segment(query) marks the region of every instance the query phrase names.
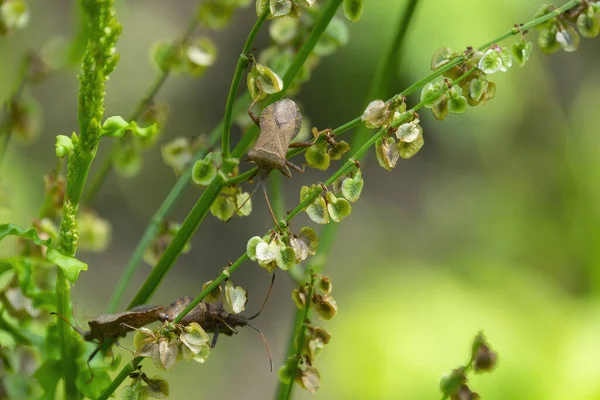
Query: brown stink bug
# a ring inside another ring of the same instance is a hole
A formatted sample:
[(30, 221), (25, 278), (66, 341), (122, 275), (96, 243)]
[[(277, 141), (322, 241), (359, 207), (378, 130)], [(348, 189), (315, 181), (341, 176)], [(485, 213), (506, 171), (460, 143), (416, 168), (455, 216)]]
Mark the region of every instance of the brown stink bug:
[[(248, 326), (259, 333), (267, 350), (272, 372), (272, 359), (270, 349), (261, 330), (250, 323), (250, 321), (258, 317), (262, 312), (267, 302), (271, 292), (275, 276), (273, 276), (270, 287), (267, 295), (259, 311), (255, 314), (249, 317), (228, 313), (225, 309), (222, 301), (217, 301), (213, 303), (200, 302), (187, 314), (183, 318), (179, 323), (184, 326), (188, 325), (194, 322), (198, 323), (207, 333), (214, 333), (210, 347), (215, 348), (217, 341), (219, 333), (229, 336), (238, 333), (235, 327), (241, 327)], [(191, 296), (185, 296), (176, 300), (167, 307), (163, 311), (158, 313), (158, 319), (163, 322), (172, 322), (195, 298)]]
[[(248, 199), (255, 193), (259, 186), (262, 187), (268, 206), (276, 225), (277, 221), (269, 201), (265, 183), (271, 171), (276, 168), (286, 177), (291, 178), (290, 167), (300, 172), (305, 170), (286, 159), (288, 147), (306, 147), (312, 144), (305, 142), (290, 144), (293, 139), (298, 135), (302, 125), (302, 115), (297, 105), (293, 100), (286, 98), (269, 105), (264, 109), (258, 118), (252, 113), (251, 109), (254, 104), (254, 101), (247, 112), (260, 129), (260, 133), (255, 144), (248, 152), (247, 160), (256, 164), (258, 168), (259, 183)], [(242, 208), (245, 202), (238, 209)]]
[(102, 347), (104, 343), (125, 336), (129, 332), (135, 329), (142, 327), (158, 320), (159, 312), (164, 308), (161, 306), (153, 306), (141, 305), (124, 312), (111, 314), (104, 314), (88, 322), (90, 330), (86, 331), (78, 327), (73, 326), (66, 318), (59, 314), (55, 313), (50, 313), (57, 315), (66, 322), (81, 335), (84, 340), (92, 342), (96, 341), (100, 344), (90, 355), (87, 361), (88, 367), (91, 361)]

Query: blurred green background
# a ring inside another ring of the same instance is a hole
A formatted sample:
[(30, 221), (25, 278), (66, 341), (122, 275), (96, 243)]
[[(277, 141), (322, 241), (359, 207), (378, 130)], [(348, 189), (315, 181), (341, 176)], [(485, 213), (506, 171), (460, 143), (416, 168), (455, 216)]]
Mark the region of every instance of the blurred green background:
[[(486, 399), (600, 399), (600, 185), (600, 112), (600, 41), (583, 38), (579, 52), (543, 56), (536, 47), (530, 63), (493, 76), (498, 88), (493, 101), (440, 123), (428, 112), (421, 112), (426, 145), (414, 159), (400, 162), (392, 173), (379, 168), (372, 152), (364, 168), (365, 189), (350, 218), (344, 220), (326, 271), (332, 278), (340, 314), (324, 325), (333, 339), (316, 361), (322, 377), (322, 389), (313, 397), (321, 399), (437, 399), (440, 375), (467, 361), (471, 340), (482, 329), (500, 358), (495, 373), (472, 378), (472, 388)], [(101, 313), (120, 274), (149, 219), (176, 180), (171, 170), (162, 163), (158, 147), (145, 154), (143, 173), (131, 181), (112, 174), (93, 206), (114, 225), (111, 248), (104, 254), (78, 253), (90, 266), (72, 290), (78, 318), (83, 321)], [(325, 58), (297, 98), (316, 127), (335, 127), (359, 115), (377, 62), (393, 32), (403, 0), (368, 1), (362, 21), (350, 25), (351, 42), (333, 56)], [(428, 73), (431, 54), (442, 45), (456, 49), (479, 45), (533, 16), (543, 1), (422, 0), (417, 10), (389, 94), (396, 93)], [(14, 205), (11, 221), (25, 226), (41, 205), (43, 190), (41, 176), (55, 166), (54, 137), (77, 129), (77, 70), (63, 71), (29, 93), (41, 104), (42, 132), (35, 145), (12, 143), (1, 171)], [(153, 41), (177, 37), (195, 8), (195, 1), (132, 0), (118, 3), (118, 17), (124, 28), (118, 47), (122, 61), (107, 86), (106, 115), (129, 115), (157, 73), (147, 55)], [(233, 338), (223, 337), (205, 365), (182, 361), (171, 373), (160, 373), (171, 382), (171, 398), (264, 399), (273, 395), (278, 374), (269, 372), (266, 353), (257, 333), (245, 329)], [(219, 48), (218, 62), (199, 80), (177, 77), (170, 79), (157, 98), (170, 106), (170, 118), (162, 140), (208, 132), (221, 118), (237, 56), (256, 17), (253, 6), (237, 12), (228, 30), (198, 32), (211, 37)], [(152, 300), (159, 305), (200, 291), (201, 285), (244, 252), (247, 238), (264, 233), (272, 224), (263, 200), (255, 198), (253, 215), (224, 224), (210, 215), (193, 238), (191, 253), (181, 257)], [(5, 98), (14, 83), (20, 59), (27, 49), (37, 49), (54, 35), (69, 37), (76, 32), (73, 3), (65, 0), (30, 0), (31, 20), (28, 28), (0, 41), (0, 98)], [(266, 333), (277, 367), (284, 357), (294, 309), (290, 294), (294, 284), (280, 271), (271, 300), (256, 324)], [(234, 275), (235, 284), (250, 288), (249, 312), (258, 309), (269, 284), (268, 274), (251, 262)], [(300, 186), (325, 179), (329, 174), (311, 170), (284, 183), (288, 210), (297, 204)], [(173, 213), (174, 220), (182, 220), (201, 192), (191, 187)], [(144, 265), (127, 294), (129, 300), (150, 270)], [(258, 50), (269, 44), (267, 29), (261, 31), (255, 46)], [(107, 155), (109, 140), (102, 142), (95, 166)], [(293, 226), (310, 222), (304, 215)], [(310, 397), (297, 389), (297, 398)], [(130, 338), (121, 343), (132, 348)]]

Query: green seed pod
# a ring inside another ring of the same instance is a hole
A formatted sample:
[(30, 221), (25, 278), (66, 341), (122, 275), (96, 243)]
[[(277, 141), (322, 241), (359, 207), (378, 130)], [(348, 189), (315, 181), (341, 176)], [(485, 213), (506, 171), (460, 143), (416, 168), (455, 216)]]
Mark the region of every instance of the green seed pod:
[(529, 59), (532, 53), (533, 49), (533, 43), (522, 40), (518, 43), (513, 43), (510, 48), (511, 54), (513, 59), (522, 67)]
[(346, 153), (350, 150), (350, 146), (347, 142), (343, 141), (339, 141), (334, 144), (328, 151), (328, 154), (331, 160), (340, 160), (345, 153)]
[(418, 118), (413, 120), (413, 121), (400, 125), (396, 131), (396, 136), (400, 141), (405, 142), (411, 142), (417, 139), (419, 135), (421, 135), (423, 131), (419, 124), (420, 122)]
[(233, 314), (238, 314), (244, 311), (247, 300), (247, 296), (245, 292), (241, 286), (234, 287), (234, 286), (231, 280), (228, 280), (225, 286), (224, 293), (224, 297), (223, 306), (226, 312)]
[(327, 170), (329, 167), (331, 158), (327, 150), (327, 142), (320, 142), (313, 145), (309, 147), (305, 153), (305, 158), (309, 166), (321, 170)]
[(465, 375), (464, 367), (461, 367), (454, 370), (449, 374), (443, 376), (440, 381), (440, 389), (446, 396), (450, 396), (454, 394), (459, 391), (460, 387), (466, 383), (467, 379)]
[[(275, 20), (270, 23), (269, 29), (269, 33), (273, 41), (279, 45), (283, 46), (291, 42), (298, 35), (299, 27), (299, 20), (289, 17), (284, 17)], [(274, 70), (277, 71), (278, 69), (274, 67)], [(261, 60), (262, 63), (262, 57)]]
[(559, 29), (556, 35), (556, 40), (560, 45), (564, 51), (569, 52), (573, 52), (577, 50), (580, 42), (580, 37), (576, 30), (571, 26), (569, 26), (564, 29)]
[(186, 73), (194, 77), (200, 77), (205, 72), (207, 68), (213, 65), (217, 57), (217, 49), (210, 38), (206, 37), (201, 37), (196, 39), (185, 48), (183, 50), (185, 56), (185, 60), (183, 67)]
[(252, 206), (251, 193), (246, 192), (236, 194), (236, 205), (238, 210), (237, 213), (238, 216), (247, 216), (251, 214), (252, 210)]
[(327, 276), (321, 276), (317, 284), (317, 286), (322, 293), (326, 295), (330, 294), (332, 290), (332, 286), (330, 278)]
[(580, 14), (577, 20), (577, 25), (580, 32), (582, 36), (590, 38), (594, 38), (600, 34), (600, 15), (595, 14), (593, 6), (590, 5), (586, 11)]
[(312, 228), (307, 227), (303, 227), (300, 232), (299, 236), (291, 235), (289, 240), (296, 257), (296, 263), (299, 263), (303, 261), (309, 256), (315, 255), (317, 250), (318, 242), (318, 237)]
[(319, 318), (323, 320), (329, 320), (335, 317), (337, 313), (338, 309), (337, 304), (334, 298), (329, 295), (324, 296), (315, 296), (317, 300), (313, 302), (313, 307)]
[(144, 398), (149, 397), (157, 399), (164, 399), (168, 397), (169, 393), (169, 385), (167, 381), (159, 378), (155, 377), (152, 379), (145, 378), (146, 386), (142, 386), (141, 394), (140, 398)]
[(274, 71), (267, 67), (258, 63), (256, 63), (248, 75), (247, 79), (247, 83), (249, 91), (253, 100), (259, 100), (265, 98), (267, 95), (276, 93), (281, 91), (283, 87), (283, 82), (279, 76)]
[(259, 243), (262, 242), (262, 238), (257, 236), (253, 237), (247, 242), (246, 253), (250, 260), (256, 261), (257, 259), (256, 248)]
[(446, 95), (442, 95), (438, 100), (431, 109), (434, 116), (437, 120), (444, 120), (446, 116), (447, 116), (449, 111), (448, 106), (448, 99)]
[(315, 55), (320, 57), (330, 55), (332, 54), (347, 43), (349, 39), (349, 34), (348, 29), (345, 24), (340, 18), (334, 17), (330, 22), (324, 33), (319, 39), (313, 51)]
[(291, 0), (270, 0), (270, 12), (272, 17), (281, 17), (290, 14), (293, 5)]
[(442, 47), (435, 52), (432, 57), (431, 64), (431, 70), (435, 70), (446, 64), (454, 57), (454, 53), (453, 53), (451, 48), (446, 47)]
[(450, 99), (448, 102), (448, 111), (453, 114), (461, 114), (467, 111), (468, 107), (468, 103), (467, 99), (463, 96), (462, 95)]
[(110, 243), (111, 235), (111, 225), (109, 221), (100, 217), (94, 212), (90, 210), (84, 210), (78, 215), (79, 237), (79, 247), (83, 250), (88, 250), (94, 252), (101, 252), (105, 250)]
[(207, 186), (213, 181), (217, 174), (217, 169), (213, 162), (213, 156), (211, 152), (203, 159), (195, 162), (192, 171), (192, 181), (198, 185)]
[(167, 371), (171, 370), (174, 366), (177, 360), (179, 353), (179, 340), (174, 341), (170, 341), (165, 338), (161, 338), (158, 344), (152, 348), (152, 353), (151, 357), (155, 366), (160, 369)]
[(334, 222), (340, 222), (345, 217), (351, 214), (351, 206), (349, 202), (345, 199), (341, 198), (337, 198), (333, 193), (329, 192), (327, 194), (327, 209), (329, 214), (331, 218)]
[(229, 196), (225, 196), (219, 195), (210, 207), (210, 211), (212, 215), (223, 221), (226, 221), (232, 216), (236, 209), (235, 200)]
[(542, 52), (549, 55), (557, 52), (561, 48), (561, 44), (557, 40), (557, 35), (558, 29), (556, 25), (552, 25), (541, 30), (538, 39), (538, 43)]
[(298, 309), (302, 309), (305, 307), (306, 303), (306, 294), (298, 289), (294, 289), (292, 292), (292, 298)]
[(423, 135), (421, 134), (417, 139), (409, 143), (405, 142), (399, 142), (397, 148), (400, 157), (404, 159), (409, 159), (413, 157), (422, 147), (424, 143)]
[(138, 174), (141, 169), (142, 161), (140, 154), (136, 149), (129, 145), (125, 146), (118, 146), (113, 155), (113, 163), (117, 172), (123, 177), (130, 178)]
[(329, 214), (326, 202), (325, 201), (322, 196), (319, 196), (307, 207), (306, 212), (307, 214), (313, 222), (320, 224), (325, 224), (329, 223)]
[(207, 1), (202, 3), (198, 6), (197, 13), (197, 19), (204, 27), (217, 30), (222, 29), (228, 25), (235, 11), (235, 7), (228, 2), (216, 1)]
[(387, 137), (378, 139), (376, 143), (376, 157), (378, 161), (380, 166), (389, 171), (391, 171), (395, 166), (400, 156), (397, 145), (395, 141), (392, 137)]
[[(203, 301), (210, 304), (218, 302), (220, 298), (222, 293), (222, 289), (220, 285), (214, 289), (205, 297)], [(211, 280), (209, 281), (208, 281), (203, 284), (202, 291), (204, 291), (213, 281)]]
[(343, 4), (343, 8), (344, 14), (349, 21), (354, 22), (358, 22), (363, 14), (364, 8), (364, 0), (344, 0)]
[(284, 271), (289, 269), (296, 265), (296, 255), (293, 248), (289, 246), (286, 246), (281, 248), (275, 260), (278, 267)]
[(343, 195), (347, 200), (351, 202), (355, 202), (359, 199), (364, 183), (360, 169), (352, 178), (348, 177), (344, 179), (341, 186), (341, 190)]
[(387, 123), (390, 117), (390, 111), (388, 105), (382, 100), (375, 100), (370, 102), (366, 109), (361, 117), (361, 120), (364, 121), (367, 128), (372, 129), (378, 128), (382, 126)]
[(500, 71), (505, 73), (512, 65), (512, 60), (509, 52), (505, 49), (501, 49), (497, 46), (493, 46), (493, 47), (487, 50), (479, 61), (478, 66), (479, 69), (486, 74), (492, 74)]

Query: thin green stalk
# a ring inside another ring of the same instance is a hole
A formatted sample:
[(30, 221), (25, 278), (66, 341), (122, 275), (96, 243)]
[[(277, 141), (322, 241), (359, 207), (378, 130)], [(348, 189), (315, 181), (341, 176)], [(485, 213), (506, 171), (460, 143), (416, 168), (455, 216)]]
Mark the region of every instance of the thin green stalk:
[(12, 136), (10, 129), (12, 109), (19, 100), (29, 79), (30, 57), (26, 56), (22, 64), (19, 74), (18, 85), (12, 94), (5, 102), (3, 108), (3, 112), (0, 119), (0, 166), (3, 161)]
[[(111, 311), (115, 310), (139, 263), (145, 250), (150, 244), (156, 231), (158, 226), (174, 205), (175, 201), (182, 195), (183, 191), (190, 180), (193, 161), (190, 166), (186, 169), (184, 173), (154, 216), (143, 237), (136, 249), (125, 270), (124, 274), (119, 281), (117, 288), (110, 301)], [(284, 83), (284, 87), (280, 95), (284, 94), (312, 50), (339, 6), (342, 0), (332, 0), (323, 11), (308, 39), (294, 58), (283, 79)], [(243, 101), (237, 101), (234, 107), (247, 108), (246, 101), (249, 103), (249, 96), (243, 95)], [(247, 180), (247, 173), (234, 178), (235, 182), (239, 182)], [(222, 131), (218, 127), (210, 134), (213, 138)], [(252, 132), (252, 128), (242, 137), (245, 138)], [(332, 4), (336, 4), (334, 10)], [(228, 184), (233, 184), (231, 180)], [(241, 176), (242, 180), (238, 180)]]
[(170, 245), (151, 272), (146, 280), (134, 298), (129, 304), (128, 309), (146, 303), (150, 298), (181, 253), (185, 245), (195, 232), (202, 221), (206, 216), (212, 204), (227, 181), (222, 174), (218, 174), (210, 185), (205, 190), (191, 211), (185, 219)]
[(281, 173), (272, 173), (269, 178), (270, 197), (274, 213), (278, 221), (285, 215), (285, 202), (283, 190), (283, 181)]
[(253, 43), (256, 36), (261, 27), (269, 15), (270, 11), (270, 7), (264, 7), (264, 11), (257, 20), (249, 33), (241, 54), (239, 55), (237, 64), (232, 81), (226, 103), (224, 118), (222, 138), (222, 154), (223, 158), (230, 158), (230, 134), (233, 111), (233, 107), (237, 94), (244, 70), (247, 64), (249, 54), (252, 48)]
[[(332, 19), (343, 0), (330, 0), (321, 13), (305, 42), (295, 57), (286, 73), (282, 79), (283, 83), (283, 90), (267, 98), (267, 103), (270, 104), (283, 98), (287, 90), (302, 67)], [(232, 157), (239, 158), (246, 153), (257, 136), (259, 132), (258, 126), (253, 125), (241, 139), (232, 152)]]
[[(92, 180), (84, 200), (85, 204), (91, 203), (98, 193), (108, 175), (112, 168), (113, 156), (116, 151), (122, 144), (124, 140), (129, 140), (127, 135), (112, 144), (109, 154), (104, 160), (98, 171)], [(154, 100), (160, 90), (166, 82), (172, 71), (172, 63), (167, 63), (167, 67), (161, 71), (152, 84), (143, 98), (138, 103), (135, 109), (127, 121), (135, 121), (139, 119), (147, 108)], [(198, 26), (199, 22), (198, 18), (194, 15), (176, 45), (171, 46), (166, 57), (168, 59), (174, 56), (179, 48), (187, 43)]]
[[(302, 349), (304, 348), (304, 343), (308, 322), (308, 316), (309, 316), (315, 280), (314, 275), (312, 275), (308, 287), (308, 291), (306, 295), (306, 303), (304, 309), (300, 311), (301, 318), (299, 318), (299, 323), (294, 331), (294, 334), (290, 336), (296, 340), (292, 339), (296, 345), (295, 350), (292, 355), (292, 362), (289, 366), (291, 371), (295, 372), (298, 368), (301, 356)], [(292, 376), (291, 381), (284, 385), (281, 395), (276, 398), (289, 399), (291, 395), (294, 386), (295, 376)]]
[(143, 357), (136, 357), (130, 362), (123, 367), (123, 368), (107, 388), (96, 400), (108, 400), (111, 396), (121, 384), (124, 380), (128, 378), (130, 374), (134, 372), (143, 359)]

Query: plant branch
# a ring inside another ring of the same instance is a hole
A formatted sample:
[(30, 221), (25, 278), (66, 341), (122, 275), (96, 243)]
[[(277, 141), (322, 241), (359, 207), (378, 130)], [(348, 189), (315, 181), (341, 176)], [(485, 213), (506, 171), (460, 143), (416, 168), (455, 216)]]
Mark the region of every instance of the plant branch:
[(230, 158), (230, 134), (233, 111), (233, 107), (242, 77), (243, 73), (248, 61), (248, 55), (252, 49), (252, 45), (257, 34), (263, 24), (269, 15), (270, 11), (270, 7), (264, 7), (264, 11), (259, 17), (252, 28), (247, 38), (241, 54), (239, 55), (237, 64), (232, 81), (226, 103), (224, 118), (222, 138), (222, 154), (223, 158)]
[(130, 374), (134, 372), (143, 359), (143, 357), (136, 357), (123, 368), (107, 388), (96, 400), (108, 400), (111, 396), (126, 378), (128, 378)]
[[(127, 135), (112, 144), (109, 154), (104, 160), (98, 171), (92, 180), (85, 198), (85, 204), (91, 203), (98, 193), (108, 175), (111, 170), (113, 161), (113, 156), (119, 146), (123, 145), (123, 141), (129, 139), (129, 135)], [(127, 121), (135, 121), (140, 118), (149, 105), (151, 105), (160, 90), (166, 82), (172, 71), (172, 67), (173, 63), (167, 63), (167, 65), (155, 79), (144, 97), (138, 103), (135, 109)], [(181, 36), (176, 42), (178, 44), (170, 46), (169, 50), (166, 56), (167, 60), (173, 57), (181, 47), (187, 43), (199, 25), (199, 21), (195, 14)]]

